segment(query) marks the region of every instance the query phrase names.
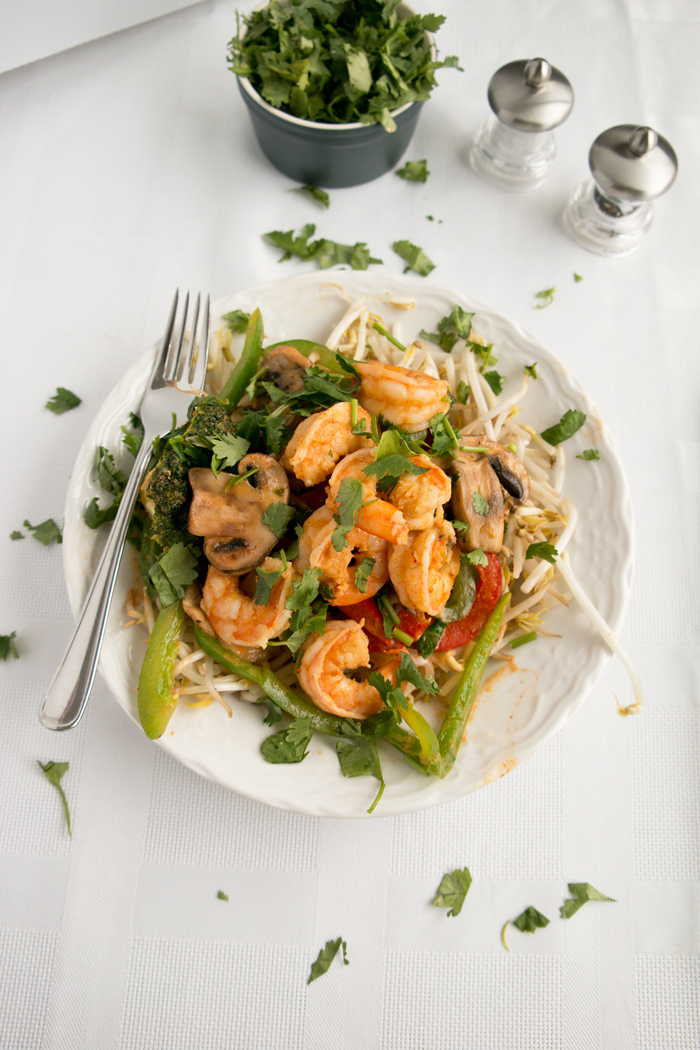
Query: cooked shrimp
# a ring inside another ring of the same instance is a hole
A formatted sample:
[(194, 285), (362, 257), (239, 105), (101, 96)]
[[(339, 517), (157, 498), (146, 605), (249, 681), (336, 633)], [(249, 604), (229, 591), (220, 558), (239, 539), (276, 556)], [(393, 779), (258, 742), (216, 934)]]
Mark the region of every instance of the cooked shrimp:
[[(340, 402), (327, 409), (309, 417), (300, 423), (280, 459), (282, 466), (293, 473), (308, 486), (316, 485), (327, 477), (341, 458), (349, 453), (365, 447), (372, 442), (370, 438), (352, 434), (351, 407), (350, 402)], [(368, 431), (372, 420), (367, 412), (358, 405), (357, 420), (365, 419)]]
[(357, 526), (371, 534), (393, 543), (405, 543), (409, 534), (402, 512), (390, 503), (377, 497), (377, 478), (364, 473), (364, 468), (375, 460), (375, 450), (367, 447), (344, 457), (334, 469), (329, 482), (329, 502), (335, 511), (335, 503), (342, 481), (348, 479), (358, 479), (363, 489), (363, 504), (358, 513)]
[(217, 635), (227, 644), (260, 647), (264, 648), (270, 640), (280, 635), (287, 625), (292, 613), (285, 609), (285, 602), (290, 595), (296, 574), (292, 564), (288, 564), (285, 570), (281, 559), (266, 557), (259, 567), (266, 572), (284, 570), (273, 586), (269, 601), (264, 605), (258, 605), (241, 590), (241, 578), (210, 566), (203, 589), (201, 607), (208, 618)]
[[(374, 595), (389, 580), (388, 561), (388, 542), (356, 527), (347, 534), (347, 543), (338, 553), (332, 545), (332, 536), (336, 526), (331, 506), (322, 506), (305, 521), (303, 531), (299, 541), (299, 553), (295, 563), (297, 570), (302, 573), (308, 567), (322, 569), (323, 575), (320, 581), (332, 587), (334, 595), (330, 605), (352, 605)], [(366, 581), (366, 589), (360, 592), (355, 583), (355, 571), (364, 557), (373, 558), (375, 563)]]
[(421, 530), (429, 528), (444, 518), (443, 504), (451, 498), (452, 486), (450, 478), (425, 455), (412, 456), (412, 462), (419, 467), (426, 468), (428, 472), (418, 475), (406, 474), (402, 475), (388, 497), (389, 502), (402, 512), (409, 530)]
[(404, 606), (439, 617), (449, 597), (460, 566), (460, 555), (454, 529), (450, 522), (444, 520), (429, 529), (410, 533), (408, 543), (390, 548), (389, 559), (390, 577), (399, 598)]
[(360, 404), (369, 412), (382, 415), (386, 420), (411, 433), (425, 429), (433, 416), (448, 409), (450, 404), (449, 385), (446, 381), (431, 377), (421, 372), (372, 360), (372, 362), (354, 362), (362, 380), (357, 395)]
[(304, 652), (298, 674), (301, 685), (317, 706), (333, 715), (363, 719), (382, 710), (384, 705), (377, 689), (365, 681), (356, 681), (346, 676), (345, 671), (370, 666), (369, 650), (367, 637), (360, 624), (352, 620), (334, 620), (326, 623), (322, 637), (313, 635)]

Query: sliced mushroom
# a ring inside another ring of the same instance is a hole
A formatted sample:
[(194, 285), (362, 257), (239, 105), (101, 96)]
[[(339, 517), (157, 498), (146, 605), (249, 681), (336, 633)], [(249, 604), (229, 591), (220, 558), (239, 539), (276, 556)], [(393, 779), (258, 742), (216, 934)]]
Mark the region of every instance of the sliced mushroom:
[[(466, 544), (472, 551), (480, 547), (485, 553), (497, 553), (501, 550), (506, 513), (512, 502), (522, 502), (529, 497), (530, 486), (528, 473), (520, 460), (506, 448), (482, 435), (470, 435), (466, 440), (469, 445), (487, 448), (488, 454), (459, 452), (453, 461), (459, 478), (453, 490), (452, 504), (455, 515), (468, 523), (470, 527), (466, 537)], [(474, 499), (475, 493), (488, 503), (488, 513), (479, 514), (480, 499)], [(504, 505), (503, 489), (510, 499)]]
[(188, 472), (193, 494), (189, 515), (188, 530), (194, 535), (205, 537), (204, 552), (208, 560), (218, 569), (239, 574), (251, 570), (274, 546), (278, 537), (261, 521), (265, 512), (275, 502), (289, 503), (289, 484), (283, 468), (271, 457), (253, 452), (243, 457), (237, 465), (238, 475), (243, 474), (253, 466), (258, 471), (245, 479), (232, 483), (232, 474), (223, 472), (216, 476), (207, 468), (193, 468)]
[(277, 347), (266, 354), (261, 365), (267, 369), (267, 373), (264, 378), (273, 383), (285, 393), (289, 394), (304, 389), (303, 379), (309, 366), (309, 361), (294, 348), (286, 345)]
[[(480, 548), (487, 553), (497, 553), (501, 550), (504, 528), (504, 504), (501, 485), (486, 456), (476, 453), (460, 453), (455, 456), (453, 464), (458, 476), (452, 495), (452, 505), (455, 517), (470, 524), (465, 539), (468, 549), (473, 550)], [(488, 507), (482, 515), (479, 509), (483, 500)]]

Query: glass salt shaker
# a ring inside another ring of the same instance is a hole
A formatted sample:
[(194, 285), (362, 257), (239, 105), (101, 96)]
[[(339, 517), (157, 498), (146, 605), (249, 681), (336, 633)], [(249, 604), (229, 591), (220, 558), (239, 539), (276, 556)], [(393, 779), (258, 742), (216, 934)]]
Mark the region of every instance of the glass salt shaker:
[(573, 106), (574, 94), (569, 80), (543, 58), (510, 62), (499, 69), (490, 80), (487, 99), (494, 113), (482, 125), (470, 150), (470, 164), (476, 174), (503, 189), (513, 191), (529, 191), (542, 183), (556, 154), (556, 144), (553, 130), (566, 120)]
[(574, 190), (565, 208), (563, 217), (565, 230), (574, 241), (591, 252), (602, 255), (626, 255), (636, 251), (653, 220), (652, 201), (666, 192), (675, 181), (679, 162), (670, 143), (650, 127), (625, 124), (610, 128), (596, 138), (589, 153), (589, 163), (592, 179), (587, 179)]

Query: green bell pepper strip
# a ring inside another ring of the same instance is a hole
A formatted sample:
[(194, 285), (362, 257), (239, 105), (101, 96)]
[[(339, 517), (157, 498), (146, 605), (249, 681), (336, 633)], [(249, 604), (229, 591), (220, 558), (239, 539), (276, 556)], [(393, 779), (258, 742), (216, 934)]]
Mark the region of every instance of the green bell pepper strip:
[[(194, 625), (195, 640), (201, 649), (230, 672), (254, 682), (262, 688), (266, 696), (295, 719), (310, 719), (313, 730), (328, 735), (347, 739), (342, 726), (348, 721), (320, 711), (309, 699), (285, 686), (269, 668), (253, 664), (239, 657), (218, 640), (205, 633), (199, 626)], [(390, 728), (382, 737), (401, 751), (407, 759), (417, 761), (422, 750), (418, 740), (400, 728), (396, 726)]]
[(259, 308), (255, 309), (248, 322), (245, 341), (241, 356), (219, 395), (220, 399), (226, 402), (229, 408), (235, 407), (239, 402), (252, 378), (258, 371), (262, 354), (262, 342), (264, 335), (263, 322)]
[(317, 355), (317, 364), (334, 374), (348, 375), (338, 363), (334, 353), (325, 346), (312, 341), (300, 339), (291, 339), (276, 343), (266, 348), (266, 353), (280, 346), (290, 346), (295, 349), (303, 356), (308, 358), (313, 353)]
[(156, 739), (163, 734), (179, 700), (179, 696), (174, 687), (174, 669), (178, 659), (178, 641), (183, 626), (184, 616), (181, 601), (177, 601), (161, 610), (157, 618), (149, 639), (139, 679), (138, 692), (138, 712), (143, 729), (149, 738)]
[(477, 694), (483, 672), (512, 596), (508, 592), (500, 598), (488, 619), (465, 666), (450, 703), (438, 736), (440, 751), (440, 761), (437, 773), (442, 779), (448, 774), (454, 764)]

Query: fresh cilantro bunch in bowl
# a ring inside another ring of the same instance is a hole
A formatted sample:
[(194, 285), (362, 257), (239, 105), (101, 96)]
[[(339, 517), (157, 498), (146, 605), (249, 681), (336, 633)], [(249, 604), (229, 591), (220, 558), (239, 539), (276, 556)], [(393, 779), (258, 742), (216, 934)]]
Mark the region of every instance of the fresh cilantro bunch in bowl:
[(295, 180), (331, 187), (358, 185), (380, 176), (397, 164), (410, 142), (423, 104), (437, 83), (434, 72), (445, 67), (460, 68), (456, 55), (438, 61), (431, 35), (444, 23), (444, 15), (419, 15), (399, 0), (274, 0), (239, 20), (236, 34), (229, 43), (229, 60), (263, 152), (277, 168)]

